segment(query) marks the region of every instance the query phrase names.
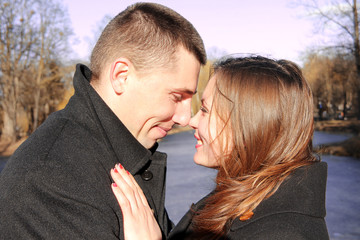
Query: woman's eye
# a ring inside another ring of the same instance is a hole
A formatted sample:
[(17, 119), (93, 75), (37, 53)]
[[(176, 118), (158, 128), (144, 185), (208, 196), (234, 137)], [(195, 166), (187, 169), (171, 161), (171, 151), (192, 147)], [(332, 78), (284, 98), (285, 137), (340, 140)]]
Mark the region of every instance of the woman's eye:
[(203, 113), (208, 113), (208, 111), (205, 107), (201, 106), (200, 109)]

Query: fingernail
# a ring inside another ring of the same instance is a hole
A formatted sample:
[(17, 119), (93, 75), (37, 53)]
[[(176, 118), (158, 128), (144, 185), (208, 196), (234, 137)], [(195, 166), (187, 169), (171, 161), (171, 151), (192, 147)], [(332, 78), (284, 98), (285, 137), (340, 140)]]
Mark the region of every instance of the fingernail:
[(114, 172), (117, 173), (118, 173), (118, 171), (115, 167), (114, 169)]
[(119, 165), (120, 169), (123, 169), (123, 167), (120, 163)]
[(126, 172), (129, 176), (131, 174), (126, 170)]
[(112, 183), (113, 187), (117, 187), (117, 184), (116, 183)]

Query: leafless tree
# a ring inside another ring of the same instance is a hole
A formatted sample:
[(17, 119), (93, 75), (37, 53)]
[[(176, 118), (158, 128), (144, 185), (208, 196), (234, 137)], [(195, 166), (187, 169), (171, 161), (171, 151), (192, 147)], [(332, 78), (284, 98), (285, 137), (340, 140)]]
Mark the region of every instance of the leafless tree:
[(335, 114), (339, 114), (339, 110), (341, 110), (343, 118), (347, 117), (347, 111), (348, 107), (353, 105), (352, 97), (355, 93), (354, 88), (356, 80), (356, 70), (353, 62), (353, 58), (349, 57), (349, 55), (340, 53), (327, 53), (325, 56), (317, 53), (312, 53), (307, 55), (303, 69), (304, 74), (311, 86), (314, 96), (314, 104), (318, 105), (321, 101), (324, 110), (337, 117)]
[[(31, 111), (33, 121), (32, 125), (34, 130), (38, 125), (39, 121), (41, 97), (43, 99), (42, 93), (47, 94), (45, 90), (49, 84), (60, 79), (62, 70), (60, 70), (54, 73), (54, 68), (50, 65), (55, 63), (59, 67), (68, 47), (68, 38), (71, 34), (71, 30), (68, 26), (69, 22), (65, 10), (60, 3), (53, 0), (0, 0), (0, 78), (1, 104), (3, 112), (3, 119), (2, 138), (7, 138), (14, 142), (19, 135), (19, 127), (17, 124), (17, 115), (23, 111)], [(33, 101), (25, 101), (25, 99), (32, 95)]]
[(296, 2), (297, 5), (304, 7), (309, 16), (314, 18), (316, 20), (317, 30), (330, 38), (332, 42), (327, 42), (322, 48), (323, 50), (336, 49), (336, 52), (339, 52), (350, 55), (353, 59), (353, 65), (355, 66), (357, 79), (357, 116), (360, 120), (360, 52), (359, 31), (358, 0), (326, 0), (322, 1), (314, 0), (301, 0)]

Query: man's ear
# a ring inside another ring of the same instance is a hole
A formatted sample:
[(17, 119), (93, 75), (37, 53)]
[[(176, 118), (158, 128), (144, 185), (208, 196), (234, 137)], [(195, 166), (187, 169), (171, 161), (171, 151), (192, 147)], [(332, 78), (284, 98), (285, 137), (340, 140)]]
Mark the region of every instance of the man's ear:
[(130, 71), (131, 63), (128, 59), (124, 58), (119, 58), (114, 61), (111, 66), (110, 73), (110, 79), (114, 92), (118, 95), (122, 94), (124, 91)]

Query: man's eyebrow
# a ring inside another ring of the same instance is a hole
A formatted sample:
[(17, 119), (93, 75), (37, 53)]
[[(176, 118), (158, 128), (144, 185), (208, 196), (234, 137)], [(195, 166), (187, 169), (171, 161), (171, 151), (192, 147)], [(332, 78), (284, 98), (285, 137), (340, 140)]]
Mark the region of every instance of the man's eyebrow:
[(186, 88), (178, 88), (180, 89), (176, 89), (175, 92), (183, 93), (186, 94), (190, 95), (194, 95), (198, 92), (197, 91), (196, 89), (195, 92)]

